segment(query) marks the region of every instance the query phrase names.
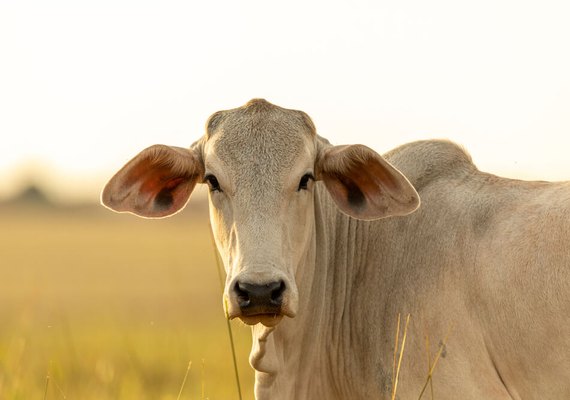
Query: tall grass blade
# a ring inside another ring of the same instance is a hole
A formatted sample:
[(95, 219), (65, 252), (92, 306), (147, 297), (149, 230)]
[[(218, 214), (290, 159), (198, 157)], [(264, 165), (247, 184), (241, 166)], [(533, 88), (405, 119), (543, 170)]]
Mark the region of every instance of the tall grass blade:
[(227, 305), (227, 298), (224, 297), (224, 306), (226, 314), (226, 320), (232, 353), (234, 369), (235, 374), (239, 400), (242, 400), (240, 380), (238, 371), (236, 354), (231, 325), (229, 317), (227, 313), (228, 306)]
[[(450, 324), (444, 340), (442, 341), (433, 363), (429, 371), (428, 376), (417, 400), (421, 400), (422, 397), (427, 387), (427, 386), (432, 380), (433, 373), (441, 355), (446, 345), (449, 335), (450, 335), (453, 328), (453, 324)], [(432, 398), (433, 396), (433, 388), (432, 390)]]
[(61, 387), (60, 387), (55, 379), (55, 378), (52, 377), (51, 380), (59, 392), (63, 400), (66, 400), (67, 398)]
[(394, 387), (395, 379), (396, 376), (397, 358), (399, 344), (400, 324), (401, 315), (402, 314), (398, 313), (397, 326), (395, 338), (394, 351), (393, 355), (392, 382), (392, 388)]
[(50, 377), (49, 372), (48, 370), (48, 374), (46, 376), (46, 382), (44, 396), (44, 400), (47, 400), (47, 396), (48, 392)]
[[(431, 362), (431, 348), (430, 344), (429, 335), (426, 330), (425, 340), (426, 338), (426, 350), (428, 365), (428, 377), (431, 370), (432, 365)], [(435, 399), (434, 398), (433, 387), (433, 381), (430, 377), (429, 380), (431, 396), (431, 400)]]
[(205, 400), (205, 361), (206, 360), (202, 359), (201, 372), (201, 400)]
[(410, 314), (408, 314), (406, 319), (406, 323), (404, 329), (401, 348), (399, 356), (398, 364), (397, 366), (395, 379), (391, 400), (395, 400), (396, 395), (400, 369), (403, 356), (404, 353), (408, 327), (410, 318)]
[(192, 362), (190, 361), (186, 372), (180, 389), (177, 398), (177, 400), (180, 400), (182, 393), (188, 378), (189, 372), (191, 368)]
[[(242, 400), (241, 388), (238, 369), (237, 360), (233, 336), (231, 325), (228, 313), (228, 308), (227, 299), (224, 295), (224, 310), (226, 318), (226, 322), (229, 336), (231, 349), (234, 369), (239, 400)], [(223, 295), (224, 287), (223, 280), (222, 265), (219, 253), (218, 253), (213, 234), (213, 229), (210, 223), (210, 235), (212, 244), (214, 251), (216, 261), (217, 269), (220, 285), (221, 290)]]
[(56, 380), (52, 375), (51, 377), (51, 371), (53, 370), (52, 365), (53, 367), (53, 361), (50, 361), (47, 374), (46, 377), (46, 383), (44, 396), (44, 400), (48, 399), (47, 398), (49, 383), (53, 381), (53, 384), (59, 392), (63, 400), (66, 400), (67, 398), (64, 392), (60, 386), (58, 384)]

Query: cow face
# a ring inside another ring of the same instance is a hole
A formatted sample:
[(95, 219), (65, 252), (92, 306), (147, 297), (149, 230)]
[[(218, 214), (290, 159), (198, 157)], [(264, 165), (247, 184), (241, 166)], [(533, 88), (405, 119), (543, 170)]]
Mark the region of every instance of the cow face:
[(202, 152), (204, 158), (205, 180), (210, 189), (210, 215), (215, 238), (227, 272), (225, 292), (229, 317), (240, 317), (245, 323), (254, 324), (260, 322), (268, 326), (276, 324), (284, 316), (294, 317), (297, 311), (298, 295), (294, 277), (301, 261), (307, 253), (314, 221), (312, 212), (313, 188), (315, 178), (316, 136), (310, 119), (303, 113), (279, 108), (261, 100), (253, 100), (243, 108), (216, 113), (209, 120)]
[(285, 316), (294, 318), (298, 309), (299, 295), (295, 278), (305, 264), (312, 265), (309, 261), (315, 238), (315, 181), (322, 180), (331, 196), (342, 212), (359, 219), (376, 219), (391, 215), (404, 215), (416, 209), (419, 203), (417, 193), (405, 178), (377, 154), (364, 146), (332, 146), (316, 135), (314, 126), (309, 117), (302, 112), (280, 108), (262, 100), (252, 100), (243, 107), (216, 113), (209, 118), (205, 135), (188, 150), (165, 146), (154, 146), (145, 150), (123, 167), (106, 186), (102, 195), (103, 204), (117, 211), (126, 211), (147, 217), (159, 217), (173, 214), (183, 207), (196, 183), (205, 183), (209, 186), (210, 218), (215, 240), (227, 273), (224, 295), (229, 318), (239, 317), (247, 324), (261, 323), (273, 327)]

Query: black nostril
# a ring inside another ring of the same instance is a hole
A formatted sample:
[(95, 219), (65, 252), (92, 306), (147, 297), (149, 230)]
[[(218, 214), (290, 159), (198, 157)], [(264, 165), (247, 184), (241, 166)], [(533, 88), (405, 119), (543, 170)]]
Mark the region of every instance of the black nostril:
[(283, 301), (283, 297), (286, 287), (284, 281), (280, 280), (281, 281), (272, 282), (265, 284), (254, 284), (242, 282), (235, 282), (234, 290), (239, 306), (242, 310), (248, 309), (252, 312), (255, 310), (263, 311), (268, 313), (277, 312), (281, 306)]
[(246, 307), (248, 306), (250, 302), (249, 293), (246, 286), (249, 286), (246, 284), (240, 284), (240, 282), (236, 282), (234, 289), (237, 295), (237, 297), (240, 308)]
[(285, 283), (282, 281), (278, 282), (276, 282), (277, 286), (277, 287), (272, 290), (270, 295), (271, 301), (274, 305), (281, 305), (283, 298), (283, 294), (285, 290)]

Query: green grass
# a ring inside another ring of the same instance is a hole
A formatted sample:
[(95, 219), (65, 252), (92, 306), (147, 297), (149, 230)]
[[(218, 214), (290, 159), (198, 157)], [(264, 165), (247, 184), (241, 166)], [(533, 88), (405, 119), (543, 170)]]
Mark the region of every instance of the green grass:
[[(21, 208), (0, 210), (0, 399), (177, 399), (190, 361), (193, 362), (179, 399), (238, 399), (213, 249), (209, 236), (206, 213), (188, 211), (165, 220), (144, 220), (128, 215), (114, 214), (101, 208), (68, 211)], [(252, 399), (253, 373), (247, 362), (251, 341), (249, 328), (233, 323), (243, 396)]]

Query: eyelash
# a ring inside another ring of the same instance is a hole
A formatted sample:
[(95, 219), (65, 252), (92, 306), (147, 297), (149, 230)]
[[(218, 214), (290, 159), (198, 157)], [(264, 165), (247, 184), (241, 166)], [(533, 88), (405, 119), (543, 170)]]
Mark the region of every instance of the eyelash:
[(299, 182), (299, 186), (297, 190), (297, 191), (306, 190), (308, 190), (308, 184), (310, 180), (314, 180), (314, 178), (312, 174), (308, 173), (304, 175), (303, 176)]
[(209, 187), (211, 192), (222, 192), (222, 190), (217, 179), (214, 175), (209, 174), (204, 177), (204, 183), (207, 183)]

